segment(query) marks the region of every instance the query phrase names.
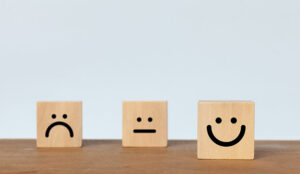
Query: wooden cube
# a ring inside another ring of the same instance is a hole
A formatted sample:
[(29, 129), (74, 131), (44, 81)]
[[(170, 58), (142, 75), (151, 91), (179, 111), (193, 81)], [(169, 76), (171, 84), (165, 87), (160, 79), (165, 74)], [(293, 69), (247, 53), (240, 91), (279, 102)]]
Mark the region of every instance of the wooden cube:
[(82, 102), (38, 102), (37, 105), (37, 147), (81, 147), (82, 143)]
[(253, 102), (243, 101), (200, 101), (198, 104), (198, 136), (197, 153), (198, 159), (254, 159), (254, 124), (255, 106)]
[(123, 134), (122, 143), (123, 147), (167, 147), (167, 101), (127, 101), (123, 103)]

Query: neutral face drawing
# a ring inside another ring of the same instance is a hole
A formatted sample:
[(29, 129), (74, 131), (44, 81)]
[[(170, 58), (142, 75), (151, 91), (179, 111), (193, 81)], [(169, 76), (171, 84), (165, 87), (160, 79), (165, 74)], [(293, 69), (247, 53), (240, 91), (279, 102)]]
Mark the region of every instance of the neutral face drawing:
[(167, 146), (167, 101), (130, 101), (126, 102), (123, 102), (123, 134), (122, 143), (123, 147), (163, 147)]
[[(56, 126), (64, 126), (69, 132), (71, 138), (74, 137), (74, 134), (72, 129), (70, 125), (62, 121), (57, 121), (55, 122), (50, 125), (49, 126), (46, 131), (45, 136), (45, 137), (49, 137), (49, 134), (52, 128), (54, 128)], [(67, 119), (68, 115), (67, 117), (67, 114), (63, 114), (62, 118), (65, 119)], [(56, 119), (56, 114), (52, 114), (52, 119)]]
[[(245, 125), (241, 125), (241, 127), (240, 131), (238, 135), (234, 140), (230, 141), (222, 141), (215, 137), (214, 133), (213, 135), (212, 127), (211, 125), (207, 125), (207, 132), (210, 138), (214, 143), (219, 145), (222, 146), (227, 147), (232, 146), (238, 143), (244, 136), (246, 130), (246, 126)], [(217, 117), (216, 119), (216, 123), (219, 124), (221, 124), (222, 120), (220, 117)], [(237, 120), (235, 117), (232, 117), (231, 119), (231, 123), (234, 124), (236, 124)]]
[(79, 147), (82, 145), (82, 102), (38, 102), (37, 105), (37, 147)]

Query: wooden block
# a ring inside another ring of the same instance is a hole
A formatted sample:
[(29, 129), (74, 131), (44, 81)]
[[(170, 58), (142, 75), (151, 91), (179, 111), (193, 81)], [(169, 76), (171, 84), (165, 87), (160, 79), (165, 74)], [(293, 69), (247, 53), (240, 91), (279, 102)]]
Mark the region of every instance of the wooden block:
[(123, 147), (167, 147), (167, 101), (127, 101), (123, 103), (123, 134), (122, 143)]
[(243, 101), (200, 101), (198, 104), (198, 134), (197, 155), (199, 159), (254, 159), (254, 122), (255, 106), (253, 102)]
[(82, 102), (38, 102), (37, 105), (37, 147), (81, 147), (82, 143)]

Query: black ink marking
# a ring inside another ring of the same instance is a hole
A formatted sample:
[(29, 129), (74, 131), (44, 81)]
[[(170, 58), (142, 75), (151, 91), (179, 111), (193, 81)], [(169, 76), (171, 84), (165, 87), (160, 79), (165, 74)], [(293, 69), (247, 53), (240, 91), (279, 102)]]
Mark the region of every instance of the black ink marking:
[(216, 123), (219, 124), (222, 122), (222, 119), (219, 117), (216, 118)]
[(56, 114), (52, 114), (52, 118), (55, 119), (56, 118)]
[(67, 118), (67, 114), (63, 114), (63, 118), (66, 119)]
[(134, 129), (133, 132), (136, 133), (156, 133), (156, 129)]
[(207, 127), (207, 131), (210, 138), (215, 144), (226, 147), (232, 146), (236, 144), (242, 139), (244, 135), (246, 130), (246, 126), (244, 125), (241, 126), (241, 129), (239, 135), (234, 140), (227, 142), (221, 141), (215, 137), (212, 131), (212, 129), (211, 125), (208, 125)]
[(59, 122), (55, 122), (50, 125), (47, 129), (45, 135), (48, 139), (50, 131), (53, 127), (54, 127), (58, 125), (61, 125), (67, 128), (70, 134), (70, 137), (73, 137), (74, 136), (72, 128), (67, 124), (68, 123), (57, 121)]
[(231, 123), (234, 124), (237, 122), (237, 119), (234, 117), (231, 118)]

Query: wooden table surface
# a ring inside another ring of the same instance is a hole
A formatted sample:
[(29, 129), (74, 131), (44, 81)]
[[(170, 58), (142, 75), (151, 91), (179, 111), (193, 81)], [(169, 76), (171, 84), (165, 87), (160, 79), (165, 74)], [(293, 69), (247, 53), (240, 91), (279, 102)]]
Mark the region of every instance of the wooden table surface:
[(260, 174), (269, 173), (273, 174), (282, 173), (300, 173), (300, 141), (255, 141), (255, 160), (198, 160), (196, 156), (196, 141), (169, 141), (169, 148), (121, 148), (121, 140), (83, 140), (83, 148), (54, 148), (50, 149), (46, 148), (40, 149), (36, 148), (35, 140), (0, 140), (0, 173), (13, 174), (35, 174), (37, 173), (74, 174), (78, 173), (85, 174), (103, 173), (108, 174), (113, 173), (118, 174), (127, 173), (131, 174), (164, 173), (162, 174), (208, 173), (215, 174), (220, 173), (224, 174), (229, 173), (247, 174), (249, 173)]

